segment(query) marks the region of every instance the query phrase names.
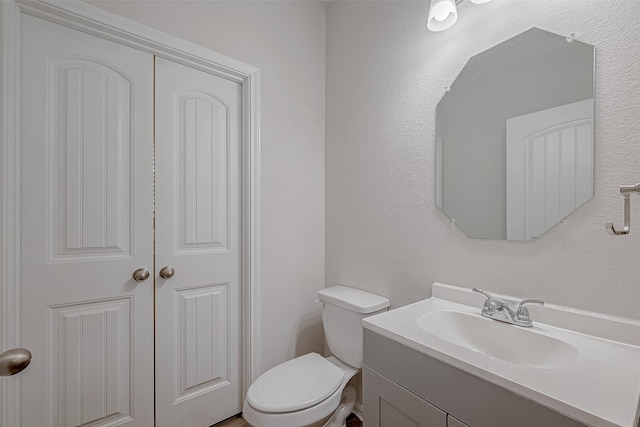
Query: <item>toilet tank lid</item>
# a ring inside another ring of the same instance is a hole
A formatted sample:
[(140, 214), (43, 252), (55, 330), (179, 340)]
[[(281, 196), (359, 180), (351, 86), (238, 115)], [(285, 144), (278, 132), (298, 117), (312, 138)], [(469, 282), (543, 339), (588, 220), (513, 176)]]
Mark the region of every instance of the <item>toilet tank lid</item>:
[(389, 299), (372, 293), (344, 286), (338, 285), (323, 289), (318, 292), (318, 296), (319, 300), (325, 303), (329, 303), (359, 313), (371, 313), (389, 307), (390, 303)]

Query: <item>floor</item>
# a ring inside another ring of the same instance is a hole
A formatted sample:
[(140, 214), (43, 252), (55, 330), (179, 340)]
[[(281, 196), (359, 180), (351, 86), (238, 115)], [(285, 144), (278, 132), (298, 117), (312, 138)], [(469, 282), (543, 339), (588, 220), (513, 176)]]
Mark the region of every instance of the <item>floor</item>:
[[(238, 415), (219, 423), (211, 427), (251, 427), (242, 417)], [(352, 413), (347, 420), (347, 427), (362, 427), (362, 422)]]
[(211, 427), (249, 427), (249, 424), (240, 416), (235, 416)]

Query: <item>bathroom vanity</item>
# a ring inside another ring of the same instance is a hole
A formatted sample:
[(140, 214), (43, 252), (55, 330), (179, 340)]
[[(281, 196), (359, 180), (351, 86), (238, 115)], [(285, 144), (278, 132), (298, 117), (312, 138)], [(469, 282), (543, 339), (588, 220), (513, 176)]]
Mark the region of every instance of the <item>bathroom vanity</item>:
[(363, 369), (365, 422), (367, 427), (395, 427), (424, 426), (428, 427), (477, 426), (533, 427), (544, 426), (582, 426), (586, 424), (578, 422), (507, 390), (371, 331), (365, 329), (365, 365)]
[(549, 305), (531, 308), (532, 328), (524, 328), (480, 317), (483, 297), (464, 289), (434, 283), (432, 298), (378, 315), (364, 320), (363, 408), (366, 427), (403, 427), (407, 426), (459, 427), (611, 426), (634, 427), (638, 425), (638, 404), (640, 397), (640, 322)]

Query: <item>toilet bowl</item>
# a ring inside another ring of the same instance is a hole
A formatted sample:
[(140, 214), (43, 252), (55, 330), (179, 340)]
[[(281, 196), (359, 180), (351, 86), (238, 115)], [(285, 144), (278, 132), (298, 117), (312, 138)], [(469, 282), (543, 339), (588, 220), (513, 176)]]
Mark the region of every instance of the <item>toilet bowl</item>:
[(279, 365), (265, 373), (254, 382), (247, 393), (243, 409), (243, 416), (247, 422), (256, 427), (322, 427), (338, 407), (344, 390), (348, 383), (360, 370), (349, 366), (332, 356), (325, 359), (317, 353), (310, 353)]
[(243, 416), (248, 423), (255, 427), (342, 427), (354, 404), (355, 398), (355, 388), (348, 383), (360, 370), (362, 362), (362, 319), (387, 310), (389, 303), (388, 299), (371, 293), (343, 286), (335, 286), (318, 291), (318, 298), (322, 305), (322, 317), (328, 345), (334, 356), (325, 358), (316, 353), (310, 353), (285, 362), (265, 372), (249, 387), (243, 408)]

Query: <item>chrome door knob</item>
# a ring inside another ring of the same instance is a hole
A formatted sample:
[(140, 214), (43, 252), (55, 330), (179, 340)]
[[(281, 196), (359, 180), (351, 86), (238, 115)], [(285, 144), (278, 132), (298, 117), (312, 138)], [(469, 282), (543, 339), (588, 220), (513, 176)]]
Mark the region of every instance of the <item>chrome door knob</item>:
[(15, 348), (0, 354), (0, 376), (12, 376), (22, 371), (31, 363), (32, 355), (29, 350), (22, 348)]
[(150, 274), (148, 270), (144, 268), (140, 268), (136, 270), (135, 270), (132, 275), (133, 279), (138, 282), (143, 282), (147, 280), (149, 278)]
[(175, 272), (174, 268), (170, 266), (165, 266), (160, 270), (159, 275), (164, 279), (170, 279), (174, 276)]

